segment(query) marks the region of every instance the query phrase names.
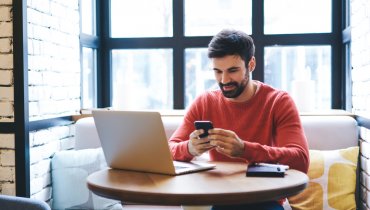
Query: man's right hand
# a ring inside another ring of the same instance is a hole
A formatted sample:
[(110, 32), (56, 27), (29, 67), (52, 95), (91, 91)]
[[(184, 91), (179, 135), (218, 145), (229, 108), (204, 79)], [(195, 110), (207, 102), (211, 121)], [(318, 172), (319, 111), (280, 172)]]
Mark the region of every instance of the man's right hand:
[(200, 130), (196, 130), (191, 133), (189, 137), (188, 146), (189, 153), (194, 156), (198, 156), (209, 150), (213, 148), (215, 146), (210, 145), (210, 140), (209, 142), (208, 137), (203, 138), (199, 138), (199, 135), (203, 134), (205, 130), (201, 129)]

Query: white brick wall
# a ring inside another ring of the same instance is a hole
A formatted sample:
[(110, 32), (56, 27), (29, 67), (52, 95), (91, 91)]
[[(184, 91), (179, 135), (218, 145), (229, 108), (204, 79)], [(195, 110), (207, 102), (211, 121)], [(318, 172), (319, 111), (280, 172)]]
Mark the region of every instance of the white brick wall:
[(351, 37), (352, 35), (351, 50), (352, 65), (353, 69), (352, 71), (353, 89), (353, 112), (356, 114), (368, 117), (370, 117), (370, 40), (370, 2), (365, 0), (352, 0), (351, 3), (351, 30), (352, 28)]
[(48, 202), (51, 198), (51, 165), (50, 167), (51, 158), (56, 152), (67, 149), (73, 149), (74, 145), (74, 124), (70, 124), (68, 125), (55, 127), (47, 129), (31, 132), (29, 136), (30, 146), (30, 167), (31, 193), (31, 197), (43, 200)]
[(64, 0), (45, 0), (39, 1), (28, 1), (28, 7), (27, 11), (28, 19), (28, 49), (29, 55), (28, 59), (29, 75), (29, 94), (30, 108), (29, 110), (30, 120), (36, 120), (68, 115), (79, 113), (80, 105), (80, 71), (79, 48), (79, 21), (78, 0), (62, 1)]
[[(30, 120), (34, 120), (76, 114), (80, 108), (80, 71), (79, 48), (79, 25), (78, 0), (34, 0), (27, 1), (28, 31), (28, 49), (29, 55), (28, 59), (29, 75)], [(47, 201), (51, 200), (52, 191), (51, 186), (50, 159), (54, 153), (62, 149), (72, 149), (74, 145), (74, 130), (72, 124), (30, 133), (30, 167), (31, 197)], [(14, 122), (14, 109), (13, 46), (12, 33), (13, 29), (12, 22), (12, 0), (0, 0), (0, 122)], [(0, 194), (15, 195), (15, 139), (14, 134), (0, 134)]]
[(0, 86), (0, 100), (3, 101), (14, 101), (14, 88), (12, 87), (4, 87)]
[(31, 198), (45, 201), (51, 206), (51, 204), (50, 200), (52, 197), (52, 191), (51, 187), (48, 187), (44, 188), (39, 192), (31, 195)]
[[(13, 77), (13, 66), (12, 43), (11, 3), (12, 2), (0, 0), (0, 122), (14, 122), (14, 115), (13, 106), (14, 100)], [(14, 134), (0, 134), (0, 194), (15, 195), (15, 147), (14, 140), (15, 142)]]
[(9, 38), (0, 38), (0, 53), (11, 53), (12, 51), (12, 40)]
[(9, 70), (1, 70), (0, 68), (0, 122), (13, 122), (14, 120), (14, 107), (13, 105), (14, 101), (14, 97), (13, 76), (13, 71)]
[(0, 86), (12, 86), (13, 84), (13, 71), (9, 70), (0, 70)]
[(3, 149), (1, 150), (0, 151), (0, 165), (3, 166), (10, 167), (15, 166), (15, 151), (14, 149), (10, 149), (6, 150), (7, 149)]
[(46, 159), (44, 160), (43, 160), (31, 165), (30, 168), (30, 176), (32, 179), (35, 178), (40, 177), (47, 173), (49, 173), (51, 169), (51, 164), (50, 166), (51, 161), (50, 159)]
[(1, 194), (10, 195), (14, 195), (14, 196), (16, 195), (15, 188), (15, 183), (14, 181), (12, 182), (5, 182), (0, 184), (1, 188), (0, 187), (1, 191)]
[[(78, 113), (80, 108), (80, 71), (79, 48), (79, 27), (78, 0), (60, 1), (28, 1), (28, 51), (29, 55), (28, 60), (29, 75), (28, 73), (29, 89), (29, 114), (31, 120), (35, 120), (67, 115)], [(50, 159), (54, 153), (61, 150), (70, 149), (74, 148), (74, 125), (68, 125), (51, 128), (30, 133), (31, 191), (31, 197), (46, 201), (50, 201), (52, 193), (50, 178)]]
[(12, 104), (8, 102), (0, 102), (0, 116), (6, 117), (13, 116), (14, 114), (14, 112)]
[[(12, 12), (11, 14), (12, 6), (12, 0), (0, 0), (0, 122), (13, 122), (14, 120), (13, 104), (14, 104), (13, 79), (13, 57), (12, 50), (13, 52), (12, 39)], [(1, 185), (0, 186), (0, 194), (1, 192)], [(0, 182), (1, 183), (1, 178)]]
[(14, 134), (1, 134), (0, 132), (0, 149), (14, 149), (15, 147), (15, 142), (14, 144), (15, 136)]
[[(27, 11), (28, 19), (28, 64), (29, 72), (28, 76), (29, 86), (29, 112), (30, 120), (36, 120), (75, 114), (79, 112), (80, 106), (80, 71), (79, 48), (79, 23), (78, 0), (34, 0), (32, 1), (27, 1), (28, 7)], [(68, 125), (32, 132), (30, 134), (31, 192), (31, 197), (46, 201), (50, 201), (52, 196), (50, 169), (50, 159), (55, 152), (66, 149), (72, 149), (74, 146), (74, 132), (73, 125)]]
[[(29, 106), (30, 120), (44, 119), (49, 118), (74, 114), (78, 113), (80, 108), (80, 71), (79, 48), (79, 23), (78, 0), (33, 0), (27, 1), (28, 31), (28, 49), (29, 55), (28, 59), (29, 75)], [(51, 199), (50, 159), (54, 153), (62, 149), (70, 149), (74, 148), (73, 125), (67, 125), (30, 133), (31, 191), (32, 197), (47, 201)], [(0, 0), (0, 122), (14, 122), (13, 56), (12, 33), (13, 29), (12, 22), (12, 0)], [(15, 195), (15, 165), (14, 134), (0, 134), (0, 194), (6, 194)]]
[(3, 5), (8, 5), (9, 6), (10, 5), (11, 7), (12, 3), (13, 0), (0, 0), (0, 6)]
[[(366, 0), (351, 0), (351, 33), (352, 39), (351, 44), (352, 74), (352, 80), (353, 84), (352, 91), (352, 102), (353, 106), (352, 110), (355, 114), (370, 118), (370, 40), (370, 2)], [(363, 209), (369, 209), (370, 205), (370, 130), (365, 128), (360, 128), (361, 146), (361, 171), (360, 179), (363, 205)]]
[(0, 69), (13, 69), (13, 55), (11, 54), (0, 54)]
[(13, 30), (12, 26), (12, 22), (0, 22), (0, 37), (12, 37), (12, 30)]
[(0, 7), (0, 21), (11, 21), (12, 17), (11, 16), (11, 9), (10, 5), (9, 7), (2, 6), (4, 7)]
[(42, 191), (45, 188), (51, 185), (51, 174), (49, 173), (45, 173), (45, 174), (39, 177), (38, 177), (31, 179), (30, 186), (31, 191), (31, 195), (33, 195), (37, 193)]
[(5, 166), (0, 168), (0, 180), (3, 180), (5, 182), (13, 182), (15, 179), (15, 167), (5, 167)]
[(0, 134), (0, 194), (15, 195), (15, 147), (14, 138), (15, 140), (14, 134)]

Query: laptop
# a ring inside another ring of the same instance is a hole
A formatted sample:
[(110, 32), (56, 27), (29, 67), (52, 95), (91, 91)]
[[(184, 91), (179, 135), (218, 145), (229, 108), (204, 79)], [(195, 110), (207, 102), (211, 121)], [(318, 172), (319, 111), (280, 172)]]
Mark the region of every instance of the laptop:
[(92, 113), (100, 140), (101, 144), (108, 166), (114, 169), (120, 169), (156, 173), (172, 175), (182, 174), (211, 169), (216, 165), (198, 161), (188, 162), (173, 161), (160, 113), (151, 111), (129, 111), (107, 110), (93, 110)]

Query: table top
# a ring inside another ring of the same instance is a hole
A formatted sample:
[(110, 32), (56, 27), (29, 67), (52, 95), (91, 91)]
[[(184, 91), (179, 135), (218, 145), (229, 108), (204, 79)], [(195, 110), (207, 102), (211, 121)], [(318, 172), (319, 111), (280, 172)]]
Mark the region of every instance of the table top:
[(125, 170), (105, 169), (94, 173), (87, 177), (87, 182), (88, 188), (95, 194), (108, 198), (129, 202), (162, 205), (212, 205), (235, 204), (259, 202), (271, 200), (276, 200), (297, 194), (306, 188), (309, 179), (306, 174), (296, 170), (291, 169), (287, 171), (284, 178), (276, 177), (246, 177), (245, 173), (247, 167), (247, 163), (221, 162), (210, 162), (216, 164), (216, 168), (211, 170), (175, 176), (129, 171)]

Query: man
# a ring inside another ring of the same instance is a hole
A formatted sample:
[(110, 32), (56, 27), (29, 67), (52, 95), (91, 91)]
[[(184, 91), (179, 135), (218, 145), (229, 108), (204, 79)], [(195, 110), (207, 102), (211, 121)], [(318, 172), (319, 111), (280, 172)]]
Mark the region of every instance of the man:
[[(209, 91), (199, 96), (189, 108), (182, 123), (169, 140), (170, 149), (175, 160), (188, 161), (208, 151), (211, 160), (220, 161), (240, 161), (250, 163), (256, 163), (260, 162), (285, 164), (293, 168), (306, 173), (308, 169), (309, 159), (307, 142), (302, 127), (297, 109), (292, 99), (286, 92), (275, 89), (261, 82), (251, 79), (251, 73), (255, 69), (256, 61), (254, 54), (255, 48), (252, 38), (241, 31), (229, 30), (223, 30), (213, 37), (208, 48), (208, 56), (211, 60), (213, 72), (221, 90)], [(214, 206), (213, 209), (282, 209), (281, 201), (249, 205), (227, 206)], [(210, 136), (203, 138), (198, 137), (204, 130), (195, 130), (193, 123), (198, 120), (211, 120), (215, 128), (208, 131)]]

